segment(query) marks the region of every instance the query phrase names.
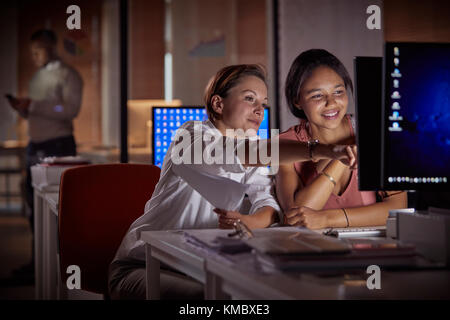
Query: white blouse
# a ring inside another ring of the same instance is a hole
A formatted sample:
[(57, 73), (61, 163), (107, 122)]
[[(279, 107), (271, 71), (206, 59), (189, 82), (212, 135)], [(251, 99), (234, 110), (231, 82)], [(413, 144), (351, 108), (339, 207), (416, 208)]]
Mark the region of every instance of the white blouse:
[[(207, 164), (203, 163), (199, 164), (175, 164), (172, 160), (172, 150), (176, 144), (172, 142), (165, 157), (159, 181), (150, 200), (145, 205), (144, 214), (131, 225), (116, 254), (115, 260), (128, 257), (145, 261), (144, 241), (139, 240), (139, 232), (145, 230), (164, 230), (214, 228), (218, 228), (218, 215), (212, 211), (215, 208), (238, 211), (241, 207), (246, 193), (251, 203), (249, 214), (254, 214), (260, 207), (269, 206), (280, 212), (281, 211), (272, 193), (271, 179), (267, 174), (267, 168), (261, 167), (243, 167), (236, 154), (231, 164)], [(197, 133), (200, 128), (204, 134), (209, 134), (216, 137), (221, 134), (210, 121), (206, 120), (202, 122), (189, 121), (179, 127), (194, 137), (194, 126)], [(212, 139), (201, 144), (202, 151), (213, 143)], [(174, 141), (179, 141), (179, 129)], [(194, 138), (188, 143), (193, 145)]]

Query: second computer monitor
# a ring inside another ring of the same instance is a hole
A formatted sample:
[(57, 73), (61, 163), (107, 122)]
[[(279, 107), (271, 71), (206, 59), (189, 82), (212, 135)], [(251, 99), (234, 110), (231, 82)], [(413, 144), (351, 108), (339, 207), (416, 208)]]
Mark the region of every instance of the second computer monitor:
[[(176, 131), (181, 125), (187, 121), (203, 121), (207, 119), (206, 109), (201, 106), (182, 106), (178, 107), (152, 107), (152, 118), (153, 122), (152, 129), (152, 138), (153, 148), (152, 152), (153, 156), (153, 163), (159, 167), (162, 167), (163, 160), (175, 135)], [(269, 108), (264, 108), (264, 117), (257, 134), (263, 139), (270, 138), (270, 117)]]
[(389, 42), (385, 45), (384, 74), (384, 102), (383, 123), (384, 127), (383, 148), (383, 189), (388, 190), (433, 190), (450, 191), (450, 43), (443, 44), (431, 43), (411, 43)]

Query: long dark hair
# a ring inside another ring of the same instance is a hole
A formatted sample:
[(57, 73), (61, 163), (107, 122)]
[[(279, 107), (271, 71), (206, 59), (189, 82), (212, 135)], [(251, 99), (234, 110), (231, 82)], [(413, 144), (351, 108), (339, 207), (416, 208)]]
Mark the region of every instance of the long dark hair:
[(345, 67), (339, 59), (324, 49), (312, 49), (305, 51), (298, 55), (292, 64), (286, 79), (285, 86), (285, 95), (289, 107), (294, 116), (303, 119), (307, 119), (304, 111), (295, 106), (297, 105), (301, 86), (311, 75), (314, 70), (315, 69), (320, 66), (325, 66), (334, 70), (343, 80), (346, 88), (351, 90), (353, 94), (353, 86), (352, 81)]

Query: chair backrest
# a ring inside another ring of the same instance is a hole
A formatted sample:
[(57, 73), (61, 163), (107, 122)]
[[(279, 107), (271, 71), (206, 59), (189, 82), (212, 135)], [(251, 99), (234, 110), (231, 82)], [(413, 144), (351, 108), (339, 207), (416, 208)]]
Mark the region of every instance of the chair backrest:
[(102, 164), (98, 165), (89, 165), (68, 169), (62, 173), (59, 197), (59, 215), (58, 219), (59, 235), (61, 277), (64, 285), (69, 274), (65, 273), (69, 265), (76, 265), (80, 267), (81, 275), (81, 289), (102, 294), (108, 294), (108, 268), (125, 234), (132, 222), (144, 213), (144, 206), (151, 196), (160, 176), (160, 169), (154, 165), (136, 164)]

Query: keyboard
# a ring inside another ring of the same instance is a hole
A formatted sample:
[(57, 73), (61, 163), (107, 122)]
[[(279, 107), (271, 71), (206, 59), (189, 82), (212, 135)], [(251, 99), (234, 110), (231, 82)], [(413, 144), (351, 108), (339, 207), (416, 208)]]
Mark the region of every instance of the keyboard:
[(328, 236), (332, 236), (340, 238), (366, 237), (386, 237), (386, 228), (384, 225), (379, 227), (370, 227), (348, 228), (339, 228), (329, 229), (323, 233)]

